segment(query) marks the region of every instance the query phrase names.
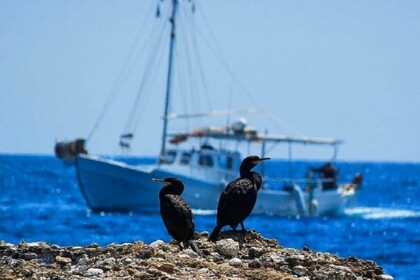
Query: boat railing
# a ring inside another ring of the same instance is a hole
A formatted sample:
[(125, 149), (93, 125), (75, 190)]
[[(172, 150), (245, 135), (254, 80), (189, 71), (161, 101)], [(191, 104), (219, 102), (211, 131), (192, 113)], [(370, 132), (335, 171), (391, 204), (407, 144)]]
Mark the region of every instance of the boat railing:
[(192, 171), (193, 172), (211, 174), (212, 177), (219, 178), (225, 178), (225, 179), (230, 181), (237, 177), (238, 177), (238, 172), (233, 170), (231, 170), (217, 166), (209, 166), (203, 165), (196, 163), (184, 164), (180, 164), (180, 163), (175, 161), (167, 166), (173, 166), (180, 169), (188, 169)]

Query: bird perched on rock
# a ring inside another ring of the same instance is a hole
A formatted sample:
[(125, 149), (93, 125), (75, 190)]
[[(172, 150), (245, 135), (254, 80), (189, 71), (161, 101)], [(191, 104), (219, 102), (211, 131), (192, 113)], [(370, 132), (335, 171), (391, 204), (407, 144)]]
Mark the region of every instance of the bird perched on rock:
[(220, 231), (224, 226), (229, 225), (235, 230), (239, 223), (243, 231), (246, 231), (243, 222), (251, 213), (255, 205), (258, 191), (262, 184), (262, 176), (256, 172), (252, 172), (251, 169), (258, 165), (261, 162), (271, 158), (261, 158), (257, 156), (250, 156), (244, 159), (240, 167), (240, 178), (236, 179), (228, 184), (220, 196), (217, 209), (217, 224), (210, 236), (209, 240), (215, 241), (217, 238)]
[(180, 243), (180, 248), (182, 243), (184, 248), (191, 247), (197, 254), (201, 255), (200, 251), (193, 240), (195, 227), (192, 212), (186, 201), (180, 196), (184, 190), (184, 186), (181, 180), (174, 178), (167, 178), (165, 179), (153, 179), (153, 181), (161, 183), (165, 185), (159, 192), (160, 206), (160, 213), (165, 226), (169, 234)]

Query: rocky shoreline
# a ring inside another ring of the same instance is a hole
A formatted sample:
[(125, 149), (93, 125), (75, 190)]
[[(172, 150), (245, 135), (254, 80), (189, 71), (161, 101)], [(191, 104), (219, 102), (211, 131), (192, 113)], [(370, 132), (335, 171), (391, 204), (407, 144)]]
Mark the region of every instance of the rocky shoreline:
[(192, 249), (181, 250), (176, 242), (166, 243), (159, 240), (147, 245), (141, 242), (122, 244), (113, 244), (103, 247), (94, 244), (89, 246), (81, 247), (61, 247), (41, 242), (26, 243), (22, 242), (17, 245), (0, 242), (0, 278), (5, 280), (24, 279), (35, 279), (39, 280), (56, 279), (188, 279), (285, 279), (314, 280), (323, 279), (336, 280), (346, 279), (363, 280), (367, 279), (384, 280), (394, 279), (393, 277), (385, 274), (380, 266), (369, 260), (362, 260), (355, 257), (343, 258), (327, 253), (320, 253), (307, 248), (300, 250), (286, 248), (279, 246), (276, 240), (265, 238), (253, 231), (245, 233), (229, 231), (225, 231), (220, 234), (219, 242), (213, 243), (207, 241), (208, 233), (204, 232), (197, 235), (196, 243), (202, 252), (203, 256), (198, 256)]

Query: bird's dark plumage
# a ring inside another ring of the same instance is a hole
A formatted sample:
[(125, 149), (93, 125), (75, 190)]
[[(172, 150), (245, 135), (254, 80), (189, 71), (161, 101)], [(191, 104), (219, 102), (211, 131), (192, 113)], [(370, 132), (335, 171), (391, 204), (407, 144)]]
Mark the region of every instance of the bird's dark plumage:
[(244, 231), (245, 229), (243, 222), (251, 213), (255, 205), (257, 197), (257, 193), (261, 186), (262, 182), (262, 176), (259, 174), (250, 170), (263, 161), (270, 158), (261, 158), (257, 156), (250, 156), (244, 159), (240, 167), (240, 178), (236, 179), (228, 184), (220, 196), (217, 209), (217, 223), (208, 240), (216, 240), (221, 228), (227, 225), (231, 226), (235, 230), (239, 223)]
[(188, 204), (184, 201), (180, 195), (184, 192), (184, 184), (178, 178), (167, 178), (163, 180), (159, 179), (152, 179), (155, 181), (166, 185), (159, 191), (160, 207), (160, 211), (162, 219), (168, 232), (174, 239), (183, 244), (185, 248), (190, 247), (200, 255), (201, 254), (194, 242), (194, 234), (195, 226), (192, 212)]

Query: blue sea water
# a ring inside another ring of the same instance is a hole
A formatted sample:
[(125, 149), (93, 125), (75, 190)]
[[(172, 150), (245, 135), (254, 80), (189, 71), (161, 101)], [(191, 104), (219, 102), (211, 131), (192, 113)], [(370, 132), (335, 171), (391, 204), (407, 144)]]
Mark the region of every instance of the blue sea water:
[[(347, 210), (345, 216), (312, 218), (253, 215), (245, 222), (247, 229), (254, 229), (269, 238), (276, 238), (282, 246), (297, 248), (306, 246), (318, 251), (329, 252), (345, 257), (352, 256), (374, 260), (396, 279), (420, 279), (420, 179), (420, 163), (337, 162), (340, 178), (348, 182), (357, 171), (364, 175), (364, 182), (358, 198), (357, 207)], [(157, 239), (170, 240), (158, 214), (124, 213), (93, 213), (88, 209), (78, 186), (74, 167), (63, 165), (61, 161), (51, 156), (17, 155), (0, 155), (0, 239), (10, 243), (43, 241), (63, 246), (68, 245), (87, 245), (93, 243), (104, 245), (142, 240), (148, 243)], [(211, 231), (215, 222), (215, 214), (195, 215), (197, 231)], [(285, 162), (281, 160), (272, 160), (266, 167), (267, 175), (286, 171)], [(315, 166), (321, 163), (301, 161), (293, 165), (293, 172), (301, 175), (308, 166)], [(150, 158), (128, 158), (130, 162), (155, 161)]]

